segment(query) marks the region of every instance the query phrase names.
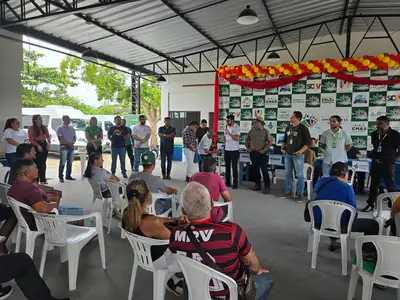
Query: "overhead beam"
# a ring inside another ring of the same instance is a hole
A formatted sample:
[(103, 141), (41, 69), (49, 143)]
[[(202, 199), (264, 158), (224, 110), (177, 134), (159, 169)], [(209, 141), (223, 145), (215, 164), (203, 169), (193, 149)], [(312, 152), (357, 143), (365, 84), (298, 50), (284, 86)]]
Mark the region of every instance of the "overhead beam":
[(228, 55), (230, 53), (222, 46), (207, 33), (201, 28), (187, 17), (184, 13), (174, 6), (167, 0), (161, 0), (161, 2), (165, 5), (183, 20), (200, 34), (205, 38), (226, 54)]
[[(46, 18), (46, 17), (61, 16), (65, 16), (93, 9), (110, 5), (116, 5), (129, 3), (134, 2), (138, 2), (142, 0), (113, 0), (99, 1), (98, 3), (89, 5), (83, 5), (84, 1), (73, 1), (73, 5), (70, 4), (65, 10), (59, 10), (56, 5), (57, 9), (51, 9), (50, 1), (44, 0), (46, 3), (44, 7), (40, 10), (34, 0), (31, 2), (36, 8), (40, 14), (30, 17), (23, 16), (19, 14), (16, 15), (14, 14), (15, 10), (5, 2), (5, 6), (16, 18), (12, 20), (6, 20), (4, 11), (2, 16), (0, 14), (0, 28), (4, 28), (17, 25), (25, 25), (29, 21)], [(51, 1), (51, 4), (54, 4), (54, 1)]]
[(359, 6), (360, 0), (357, 0), (352, 14), (353, 15), (348, 18), (347, 32), (346, 35), (346, 48), (345, 53), (346, 57), (350, 57), (351, 40), (352, 24), (353, 26), (354, 17), (355, 17)]
[(345, 18), (346, 16), (349, 3), (349, 0), (345, 0), (344, 9), (343, 7), (343, 12), (342, 16), (343, 18), (341, 22), (340, 27), (339, 35), (342, 35), (345, 21)]
[[(66, 48), (75, 52), (82, 53), (88, 49), (88, 48), (77, 45), (68, 41), (63, 40), (56, 37), (52, 35), (39, 31), (35, 29), (25, 27), (25, 26), (20, 25), (12, 28), (12, 30), (8, 30), (18, 34), (25, 35), (41, 40), (60, 47)], [(156, 76), (158, 74), (144, 67), (133, 64), (127, 62), (100, 52), (96, 51), (97, 57), (101, 60), (107, 61), (113, 64), (120, 66), (148, 75), (152, 75)]]

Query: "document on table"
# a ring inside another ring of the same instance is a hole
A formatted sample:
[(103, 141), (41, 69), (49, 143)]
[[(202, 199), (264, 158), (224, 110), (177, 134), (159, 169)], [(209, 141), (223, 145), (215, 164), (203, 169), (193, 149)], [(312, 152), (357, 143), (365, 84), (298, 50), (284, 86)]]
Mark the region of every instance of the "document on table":
[(281, 166), (282, 164), (282, 156), (280, 155), (270, 155), (269, 158), (269, 164), (272, 165), (277, 165)]
[(358, 172), (363, 172), (368, 173), (369, 171), (369, 161), (365, 160), (366, 161), (356, 160), (354, 161), (352, 161), (352, 167)]

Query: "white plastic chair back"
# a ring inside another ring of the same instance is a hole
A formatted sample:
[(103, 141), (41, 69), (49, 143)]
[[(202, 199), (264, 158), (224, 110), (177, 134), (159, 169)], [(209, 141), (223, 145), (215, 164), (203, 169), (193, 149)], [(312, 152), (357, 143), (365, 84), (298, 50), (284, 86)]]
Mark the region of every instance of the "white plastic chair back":
[(91, 183), (91, 185), (93, 192), (95, 198), (98, 199), (102, 200), (103, 198), (101, 191), (101, 183), (99, 183), (92, 185)]
[(400, 253), (400, 238), (396, 237), (382, 236), (362, 236), (357, 238), (355, 243), (357, 259), (357, 263), (356, 267), (358, 271), (363, 271), (362, 252), (362, 244), (369, 242), (373, 243), (377, 251), (377, 261), (374, 272), (372, 275), (373, 282), (390, 287), (400, 289), (400, 261), (398, 258), (398, 253)]
[(377, 217), (382, 217), (383, 215), (383, 200), (385, 199), (389, 199), (389, 201), (391, 201), (392, 206), (398, 197), (400, 197), (400, 192), (387, 192), (389, 193), (384, 193), (379, 195), (377, 198)]
[(124, 230), (125, 236), (130, 243), (134, 251), (134, 258), (142, 268), (149, 271), (153, 271), (155, 270), (151, 256), (150, 248), (153, 246), (160, 246), (169, 244), (169, 240), (158, 240), (137, 235)]
[(8, 179), (10, 171), (10, 167), (8, 167), (0, 166), (0, 181), (3, 183), (7, 183), (8, 181)]
[(227, 213), (226, 215), (221, 222), (231, 221), (232, 223), (233, 219), (233, 208), (232, 201), (228, 201), (230, 202), (214, 202), (214, 206), (225, 207), (227, 207)]
[(24, 209), (29, 212), (34, 211), (33, 208), (16, 200), (11, 197), (7, 196), (8, 202), (10, 205), (18, 221), (19, 225), (23, 227), (26, 230), (31, 231), (21, 211), (21, 208)]
[(47, 242), (51, 244), (58, 245), (62, 245), (67, 244), (67, 240), (68, 236), (67, 237), (66, 230), (67, 226), (72, 226), (68, 225), (63, 216), (60, 216), (51, 214), (47, 214), (32, 212), (35, 218), (37, 224), (40, 229), (44, 231), (45, 237)]
[(7, 195), (9, 190), (11, 186), (5, 183), (0, 183), (0, 201), (3, 205), (4, 204), (8, 205)]
[[(305, 181), (310, 180), (312, 180), (314, 175), (314, 166), (307, 163), (304, 163), (304, 177)], [(294, 168), (293, 171), (293, 178), (294, 180), (297, 179), (296, 176), (296, 172)], [(311, 171), (310, 176), (308, 176), (308, 172), (309, 168)]]
[[(110, 180), (108, 182), (107, 180), (107, 185), (110, 191), (112, 200), (113, 203), (118, 205), (121, 209), (121, 212), (127, 206), (126, 187), (123, 183)], [(123, 192), (121, 196), (120, 192), (120, 188), (121, 188)], [(126, 197), (125, 198), (124, 200), (122, 196)]]
[(356, 209), (348, 204), (342, 202), (331, 200), (317, 200), (309, 203), (309, 208), (312, 224), (313, 230), (319, 230), (315, 228), (315, 224), (313, 208), (318, 207), (321, 211), (321, 215), (322, 217), (320, 230), (322, 235), (339, 238), (341, 233), (341, 220), (342, 216), (345, 211), (350, 211), (350, 216), (348, 224), (347, 233), (351, 232), (352, 225), (356, 214)]
[[(175, 201), (174, 196), (175, 195), (170, 195), (163, 193), (152, 193), (152, 203), (148, 205), (148, 212), (149, 214), (158, 215), (155, 209), (155, 204), (157, 201), (157, 199), (171, 199), (171, 206), (175, 205), (174, 204), (173, 202)], [(159, 216), (167, 216), (172, 210), (173, 209), (169, 209), (161, 215)]]
[(348, 183), (351, 187), (353, 184), (355, 179), (356, 171), (354, 167), (349, 167), (349, 181)]
[(189, 300), (196, 300), (198, 299), (211, 300), (209, 286), (211, 280), (215, 281), (216, 280), (224, 282), (228, 286), (229, 290), (229, 300), (238, 300), (237, 287), (237, 283), (230, 277), (215, 270), (202, 263), (188, 257), (181, 255), (175, 255), (177, 261), (180, 266), (185, 278), (189, 293)]

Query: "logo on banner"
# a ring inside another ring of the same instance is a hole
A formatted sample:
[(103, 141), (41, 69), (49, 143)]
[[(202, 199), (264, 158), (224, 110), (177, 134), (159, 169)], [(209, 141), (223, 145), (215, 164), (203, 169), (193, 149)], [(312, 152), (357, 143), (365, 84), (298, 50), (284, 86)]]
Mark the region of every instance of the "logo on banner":
[(277, 120), (277, 109), (267, 109), (269, 108), (265, 109), (265, 114), (264, 112), (265, 120)]
[(366, 123), (352, 123), (351, 132), (352, 135), (365, 135), (368, 129), (368, 127)]
[(354, 98), (353, 104), (367, 104), (367, 99), (366, 95), (360, 94), (356, 94)]
[(367, 148), (367, 137), (352, 137), (353, 145), (354, 147), (359, 149), (360, 150), (366, 150)]
[(278, 103), (278, 98), (273, 96), (266, 96), (265, 99), (265, 104), (266, 106), (270, 106), (277, 105)]
[(266, 124), (265, 125), (267, 129), (269, 129), (270, 132), (274, 132), (275, 130), (275, 124), (273, 122), (269, 121), (268, 121), (264, 123)]
[(387, 110), (386, 115), (388, 116), (389, 120), (394, 121), (399, 121), (400, 119), (400, 108), (394, 107), (387, 107)]
[(286, 86), (279, 87), (279, 93), (290, 93), (292, 89), (291, 90), (291, 85), (284, 85)]
[(318, 118), (316, 116), (312, 115), (306, 113), (303, 117), (302, 121), (300, 122), (304, 125), (309, 128), (312, 127), (314, 127), (318, 125)]
[(311, 84), (307, 84), (306, 87), (308, 90), (317, 90), (321, 89), (321, 84), (319, 83), (315, 83)]
[(322, 96), (321, 102), (327, 104), (331, 104), (335, 103), (335, 99), (336, 100), (334, 97), (324, 96), (323, 98)]
[[(293, 95), (292, 100), (292, 104), (305, 104), (306, 100), (305, 102), (305, 98), (304, 96), (306, 95)], [(302, 96), (304, 97), (301, 97)]]

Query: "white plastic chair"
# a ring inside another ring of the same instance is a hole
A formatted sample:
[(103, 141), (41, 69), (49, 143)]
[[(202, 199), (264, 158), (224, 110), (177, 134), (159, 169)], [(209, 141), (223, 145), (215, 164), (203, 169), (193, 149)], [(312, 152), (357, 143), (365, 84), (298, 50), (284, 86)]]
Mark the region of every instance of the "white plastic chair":
[[(152, 202), (149, 206), (148, 204), (148, 213), (150, 214), (157, 215), (161, 217), (168, 217), (169, 213), (171, 213), (173, 208), (175, 204), (175, 195), (170, 195), (163, 193), (152, 193)], [(158, 199), (171, 199), (171, 208), (166, 211), (166, 212), (160, 215), (158, 215), (155, 209), (155, 204), (157, 200)]]
[(151, 256), (150, 248), (153, 246), (160, 246), (169, 244), (169, 240), (158, 240), (140, 236), (129, 232), (124, 230), (120, 223), (119, 225), (124, 232), (125, 237), (127, 238), (131, 245), (134, 253), (134, 260), (129, 290), (128, 300), (132, 299), (135, 282), (136, 275), (138, 266), (144, 269), (153, 273), (153, 300), (164, 300), (165, 296), (165, 286), (167, 281), (173, 274), (169, 273), (168, 270), (155, 269)]
[(233, 206), (232, 201), (228, 201), (230, 202), (213, 202), (214, 206), (225, 207), (227, 207), (227, 213), (223, 220), (220, 221), (222, 222), (231, 221), (232, 223), (233, 219)]
[[(377, 198), (377, 210), (375, 214), (374, 212), (374, 217), (379, 224), (379, 234), (382, 235), (384, 230), (384, 226), (385, 222), (391, 218), (391, 211), (389, 210), (383, 210), (383, 200), (387, 198), (391, 201), (392, 205), (393, 205), (395, 201), (399, 196), (400, 198), (400, 192), (388, 192), (390, 193), (386, 193), (380, 194)], [(390, 232), (390, 228), (389, 226), (386, 233), (388, 235), (389, 230)]]
[(353, 186), (353, 185), (355, 178), (356, 172), (357, 172), (354, 167), (349, 167), (349, 175), (351, 174), (349, 182), (348, 180), (348, 185)]
[(1, 182), (6, 183), (8, 182), (8, 179), (10, 171), (10, 167), (8, 167), (0, 166), (0, 176)]
[(102, 204), (102, 209), (101, 214), (103, 218), (102, 220), (104, 225), (107, 225), (107, 214), (109, 210), (109, 206), (113, 203), (112, 202), (111, 198), (105, 198), (102, 196), (101, 189), (101, 184), (100, 182), (94, 185), (91, 184), (91, 185), (93, 192), (93, 198), (92, 202), (91, 213), (95, 212), (94, 211), (95, 205), (96, 200), (100, 200)]
[(230, 277), (215, 270), (202, 263), (188, 257), (182, 255), (176, 254), (175, 257), (184, 275), (186, 284), (187, 284), (189, 295), (189, 300), (196, 300), (198, 299), (211, 300), (210, 292), (209, 288), (210, 280), (216, 280), (221, 281), (227, 285), (229, 290), (229, 300), (238, 300), (237, 287), (237, 283)]
[[(347, 275), (347, 261), (350, 256), (350, 248), (347, 243), (350, 236), (352, 226), (356, 213), (356, 209), (348, 204), (342, 202), (330, 200), (317, 200), (309, 203), (309, 208), (312, 224), (311, 230), (309, 235), (308, 250), (309, 254), (312, 250), (312, 256), (311, 265), (312, 269), (316, 269), (318, 250), (321, 235), (322, 236), (326, 236), (334, 238), (340, 238), (341, 245), (342, 265), (342, 275)], [(347, 233), (341, 233), (341, 222), (342, 216), (345, 211), (351, 212), (347, 228)], [(320, 229), (315, 228), (315, 223), (313, 209), (314, 207), (318, 207), (321, 212), (322, 220)]]
[[(397, 289), (397, 299), (400, 300), (400, 261), (398, 258), (398, 254), (400, 251), (400, 240), (398, 237), (378, 236), (363, 236), (357, 238), (355, 243), (357, 260), (357, 264), (352, 267), (349, 287), (348, 292), (347, 300), (352, 300), (354, 297), (359, 277), (361, 275), (363, 283), (362, 294), (362, 300), (370, 300), (372, 296), (373, 285), (377, 284)], [(363, 264), (362, 247), (364, 243), (373, 243), (378, 253), (377, 260), (374, 273), (372, 274), (363, 269)]]
[[(108, 234), (110, 234), (111, 223), (114, 206), (119, 208), (121, 212), (121, 223), (122, 221), (123, 213), (128, 204), (127, 202), (126, 189), (126, 185), (120, 182), (113, 181), (109, 180), (107, 183), (107, 185), (110, 191), (112, 200), (110, 205), (109, 206)], [(119, 190), (120, 190), (121, 187), (123, 191), (123, 194), (121, 195)], [(121, 231), (121, 238), (123, 238), (123, 231)]]
[(16, 247), (15, 252), (19, 252), (20, 248), (21, 240), (22, 233), (25, 233), (26, 239), (26, 248), (25, 252), (32, 258), (34, 253), (35, 245), (36, 238), (45, 233), (41, 230), (33, 231), (32, 232), (24, 217), (21, 212), (21, 208), (29, 212), (33, 211), (33, 208), (18, 201), (8, 196), (7, 198), (10, 205), (18, 221), (17, 228)]
[[(93, 237), (97, 236), (99, 243), (101, 259), (103, 269), (106, 269), (105, 252), (104, 238), (102, 226), (102, 222), (100, 213), (92, 213), (88, 215), (80, 216), (63, 216), (48, 214), (43, 214), (32, 212), (35, 218), (37, 225), (44, 231), (45, 237), (45, 241), (43, 249), (39, 273), (43, 277), (44, 268), (48, 249), (50, 246), (61, 247), (61, 262), (64, 262), (68, 260), (69, 278), (69, 290), (75, 290), (76, 288), (80, 251)], [(94, 218), (96, 219), (96, 227), (90, 227), (78, 226), (67, 224), (67, 222), (83, 220)]]
[(1, 183), (0, 181), (0, 202), (3, 204), (8, 205), (7, 195), (9, 190), (11, 186), (10, 185), (6, 183)]
[[(307, 196), (308, 200), (311, 200), (312, 190), (312, 186), (314, 174), (314, 166), (306, 163), (304, 163), (304, 181), (307, 185)], [(297, 171), (293, 170), (293, 176), (292, 191), (293, 195), (296, 195), (298, 180), (296, 177), (296, 172)], [(309, 177), (308, 176), (308, 171), (310, 168), (311, 172), (311, 173)]]

